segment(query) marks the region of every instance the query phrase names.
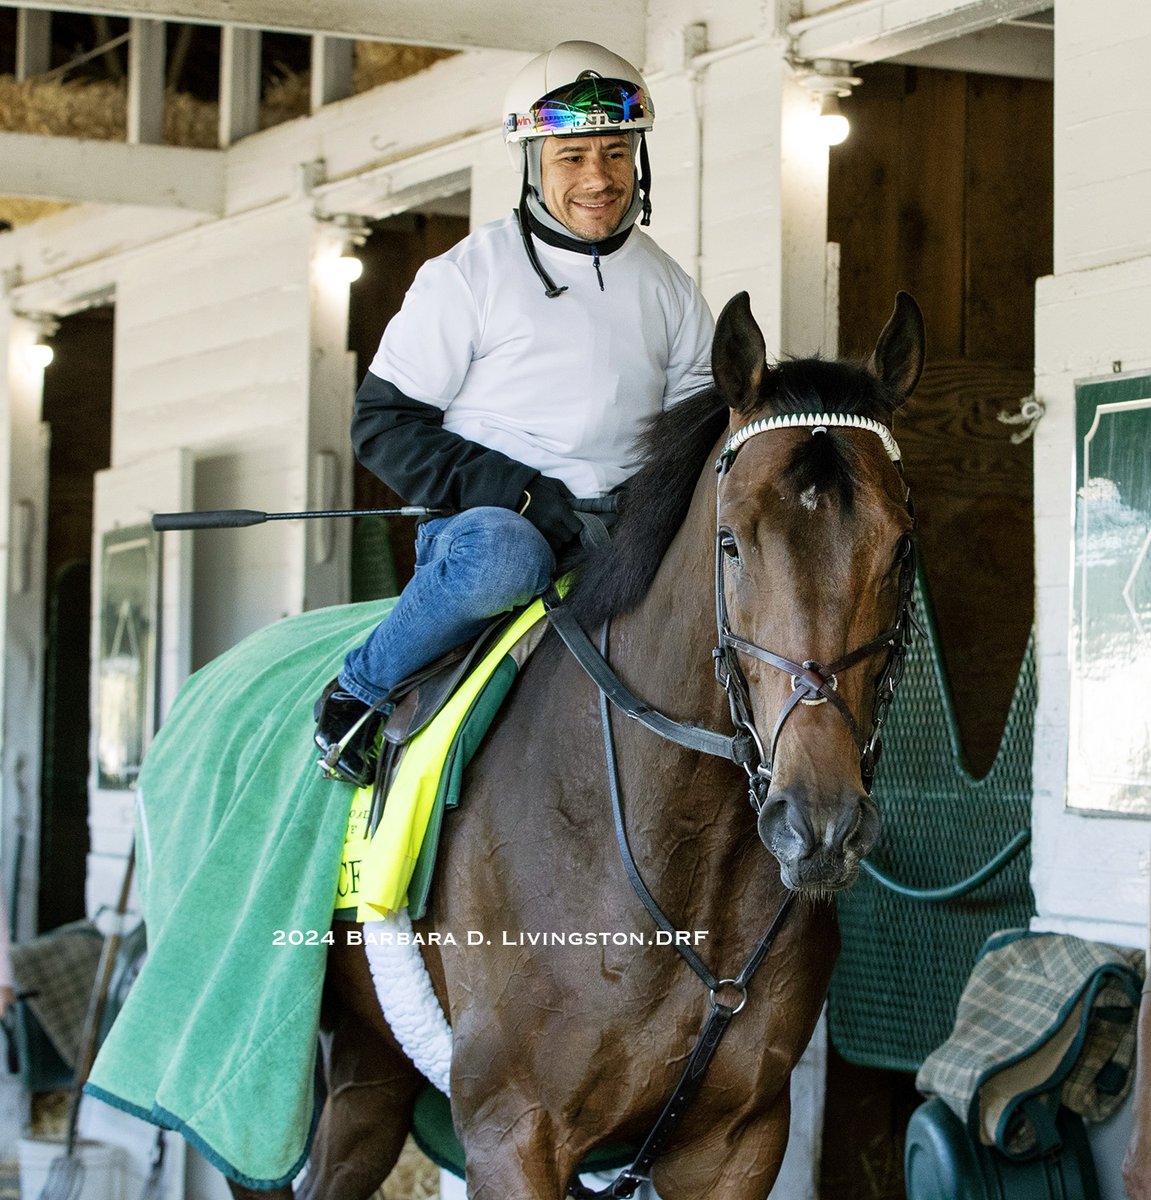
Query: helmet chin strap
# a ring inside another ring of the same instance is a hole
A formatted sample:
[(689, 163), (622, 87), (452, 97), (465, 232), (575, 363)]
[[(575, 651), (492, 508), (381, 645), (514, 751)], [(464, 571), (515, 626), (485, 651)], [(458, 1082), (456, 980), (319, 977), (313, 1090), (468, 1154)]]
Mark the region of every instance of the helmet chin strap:
[(525, 167), (522, 181), (520, 201), (516, 213), (523, 243), (530, 264), (544, 286), (546, 298), (556, 298), (567, 290), (566, 286), (557, 286), (541, 263), (537, 253), (528, 220), (528, 208), (529, 198), (534, 194), (529, 190), (528, 175)]
[(640, 167), (637, 184), (637, 191), (642, 198), (642, 218), (640, 222), (645, 227), (650, 225), (652, 207), (650, 198), (651, 188), (651, 172), (646, 137), (642, 133), (638, 135), (640, 140), (639, 153)]

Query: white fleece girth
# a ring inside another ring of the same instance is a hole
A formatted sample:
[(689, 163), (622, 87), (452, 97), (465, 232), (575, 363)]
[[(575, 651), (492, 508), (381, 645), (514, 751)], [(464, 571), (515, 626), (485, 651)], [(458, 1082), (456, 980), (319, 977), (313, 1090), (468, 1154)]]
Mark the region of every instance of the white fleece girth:
[(401, 1047), (415, 1065), (438, 1090), (450, 1095), (450, 1071), (452, 1051), (452, 1032), (436, 996), (418, 945), (414, 942), (411, 923), (405, 909), (381, 921), (365, 922), (363, 926), (365, 952), (383, 1015)]

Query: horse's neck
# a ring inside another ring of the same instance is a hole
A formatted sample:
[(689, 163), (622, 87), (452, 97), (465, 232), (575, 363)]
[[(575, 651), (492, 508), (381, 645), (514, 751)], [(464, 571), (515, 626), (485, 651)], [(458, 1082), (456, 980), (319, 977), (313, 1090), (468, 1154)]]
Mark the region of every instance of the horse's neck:
[(728, 723), (725, 695), (716, 684), (712, 653), (716, 638), (714, 581), (715, 565), (715, 521), (714, 478), (709, 466), (699, 481), (686, 519), (671, 544), (645, 598), (630, 612), (615, 619), (612, 630), (612, 661), (623, 678), (649, 704), (673, 718), (715, 728)]
[[(627, 824), (634, 852), (650, 878), (659, 880), (659, 898), (686, 927), (709, 928), (721, 943), (729, 933), (740, 946), (746, 941), (748, 916), (743, 901), (760, 916), (777, 872), (766, 869), (742, 773), (728, 761), (682, 749), (631, 722), (615, 722)], [(716, 680), (712, 650), (715, 644), (715, 484), (709, 468), (697, 488), (686, 522), (673, 542), (645, 599), (631, 612), (613, 621), (610, 657), (616, 672), (644, 702), (674, 719), (725, 733), (733, 731), (727, 699)]]

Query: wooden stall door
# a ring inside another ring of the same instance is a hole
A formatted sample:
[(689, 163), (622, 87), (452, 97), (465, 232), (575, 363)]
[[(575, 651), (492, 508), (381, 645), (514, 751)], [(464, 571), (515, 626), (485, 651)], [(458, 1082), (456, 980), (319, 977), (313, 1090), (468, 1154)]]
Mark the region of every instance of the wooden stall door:
[(986, 772), (997, 748), (1033, 615), (1033, 521), (1031, 444), (1010, 441), (1017, 428), (998, 421), (999, 412), (1014, 412), (1033, 389), (1034, 280), (1052, 269), (1052, 92), (1045, 82), (879, 64), (861, 71), (866, 82), (851, 98), (852, 137), (831, 155), (829, 239), (841, 244), (840, 328), (843, 350), (861, 352), (886, 318), (899, 287), (912, 293), (923, 308), (927, 327), (928, 363), (924, 379), (895, 426), (917, 505), (924, 567), (934, 601), (966, 756), (976, 775)]

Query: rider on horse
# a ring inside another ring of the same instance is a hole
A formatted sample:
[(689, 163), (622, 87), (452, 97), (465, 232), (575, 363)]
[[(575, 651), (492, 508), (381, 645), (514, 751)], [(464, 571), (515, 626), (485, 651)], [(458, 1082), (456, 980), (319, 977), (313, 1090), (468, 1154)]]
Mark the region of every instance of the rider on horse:
[(618, 490), (635, 468), (635, 439), (651, 416), (706, 383), (713, 319), (693, 280), (634, 223), (648, 224), (650, 179), (644, 134), (653, 125), (654, 110), (642, 76), (630, 63), (595, 43), (572, 41), (530, 61), (513, 82), (505, 103), (504, 141), (523, 178), (520, 203), (514, 214), (475, 230), (450, 251), (425, 263), (390, 324), (356, 398), (351, 434), (358, 459), (407, 501), (451, 514), (425, 521), (417, 532), (416, 570), (388, 617), (349, 656), (316, 704), (316, 740), (325, 774), (362, 785), (370, 780), (372, 748), (393, 687), (449, 650), (476, 637), (492, 617), (528, 602), (547, 587), (562, 556), (578, 541), (582, 526), (572, 503)]

